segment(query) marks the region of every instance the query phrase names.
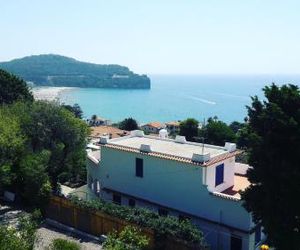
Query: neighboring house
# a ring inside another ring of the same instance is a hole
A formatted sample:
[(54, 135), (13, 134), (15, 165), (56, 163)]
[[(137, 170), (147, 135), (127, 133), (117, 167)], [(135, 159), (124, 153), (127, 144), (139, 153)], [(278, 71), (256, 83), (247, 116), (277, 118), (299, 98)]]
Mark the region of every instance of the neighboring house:
[(109, 126), (113, 123), (109, 120), (104, 118), (98, 117), (94, 118), (96, 119), (87, 119), (87, 122), (89, 126)]
[(141, 128), (144, 132), (152, 134), (158, 134), (161, 129), (165, 128), (165, 125), (159, 122), (150, 122), (152, 123), (148, 123), (141, 126)]
[(180, 129), (180, 122), (174, 121), (173, 122), (169, 122), (165, 123), (167, 131), (171, 134), (178, 134)]
[(175, 216), (181, 219), (189, 219), (203, 231), (206, 241), (211, 245), (211, 249), (238, 250), (252, 250), (260, 244), (262, 237), (261, 227), (254, 224), (251, 216), (242, 205), (239, 191), (243, 190), (250, 184), (244, 175), (247, 165), (236, 164), (235, 157), (241, 152), (236, 149), (236, 145), (232, 143), (227, 143), (222, 147), (198, 143), (187, 142), (183, 136), (177, 136), (175, 140), (144, 135), (143, 131), (132, 131), (130, 135), (110, 140), (106, 138), (100, 138), (100, 152), (97, 159), (95, 152), (88, 154), (87, 169), (87, 178), (89, 190), (105, 200), (123, 205), (146, 207), (155, 211), (164, 216), (169, 215)]
[(124, 136), (129, 135), (130, 132), (128, 131), (122, 130), (118, 128), (110, 126), (103, 126), (105, 125), (101, 126), (91, 127), (91, 136), (89, 137), (95, 138), (99, 138), (103, 136), (106, 136), (110, 139), (116, 138)]

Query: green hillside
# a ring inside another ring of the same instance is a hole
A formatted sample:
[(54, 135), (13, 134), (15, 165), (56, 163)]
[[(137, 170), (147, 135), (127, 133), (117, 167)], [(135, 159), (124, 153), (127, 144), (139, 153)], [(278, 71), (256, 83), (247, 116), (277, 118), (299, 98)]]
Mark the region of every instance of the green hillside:
[(18, 76), (39, 86), (56, 86), (79, 87), (113, 88), (140, 89), (146, 89), (150, 88), (150, 79), (145, 75), (139, 75), (132, 72), (126, 67), (118, 65), (104, 65), (82, 62), (76, 60), (68, 57), (57, 55), (50, 54), (46, 55), (40, 55), (30, 56), (18, 59), (15, 59), (8, 62), (0, 62), (0, 68), (15, 74)]

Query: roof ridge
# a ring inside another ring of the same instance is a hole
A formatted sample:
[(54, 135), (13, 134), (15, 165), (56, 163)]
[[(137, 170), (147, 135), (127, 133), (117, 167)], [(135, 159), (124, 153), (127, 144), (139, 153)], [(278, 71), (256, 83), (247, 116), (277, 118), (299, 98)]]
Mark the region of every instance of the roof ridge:
[(189, 158), (180, 156), (177, 156), (165, 153), (157, 152), (151, 152), (145, 153), (147, 152), (141, 152), (139, 149), (127, 146), (112, 144), (102, 144), (99, 146), (104, 147), (112, 148), (116, 149), (129, 152), (133, 152), (143, 154), (150, 155), (155, 157), (162, 158), (170, 160), (173, 160), (186, 163), (193, 165), (207, 167), (219, 162), (240, 154), (243, 151), (237, 150), (233, 152), (228, 152), (224, 154), (216, 156), (212, 158), (208, 161), (203, 163), (196, 162)]

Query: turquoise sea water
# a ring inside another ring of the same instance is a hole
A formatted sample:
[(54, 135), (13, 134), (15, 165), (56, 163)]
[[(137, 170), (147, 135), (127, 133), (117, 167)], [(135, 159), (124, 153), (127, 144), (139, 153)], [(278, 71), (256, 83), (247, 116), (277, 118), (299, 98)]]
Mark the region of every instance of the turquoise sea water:
[(234, 120), (242, 121), (247, 114), (245, 106), (251, 103), (250, 96), (257, 95), (263, 98), (262, 87), (273, 82), (280, 84), (287, 83), (300, 84), (300, 75), (271, 76), (267, 75), (251, 76), (215, 76), (211, 75), (207, 76), (161, 76), (155, 75), (151, 77), (151, 90), (145, 90), (100, 89), (90, 88), (79, 88), (62, 94), (62, 101), (69, 104), (78, 103), (83, 110), (85, 117), (89, 117), (94, 114), (110, 119), (114, 122), (119, 121), (127, 117), (132, 117), (136, 119), (141, 123), (152, 121), (165, 121), (182, 120), (189, 117), (195, 118), (201, 121), (215, 115), (228, 123)]

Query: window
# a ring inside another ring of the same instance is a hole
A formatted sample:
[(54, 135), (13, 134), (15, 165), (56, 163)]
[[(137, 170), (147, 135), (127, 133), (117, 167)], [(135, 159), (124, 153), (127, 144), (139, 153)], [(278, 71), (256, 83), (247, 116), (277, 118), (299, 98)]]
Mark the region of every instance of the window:
[(139, 177), (143, 178), (143, 159), (137, 158), (136, 159), (136, 176)]
[(116, 204), (121, 205), (121, 196), (117, 194), (113, 194), (113, 202)]
[(259, 243), (261, 240), (261, 226), (257, 226), (255, 232), (255, 244)]
[(242, 250), (242, 238), (239, 237), (234, 235), (231, 235), (231, 245), (230, 250)]
[(168, 210), (161, 208), (158, 209), (158, 214), (161, 216), (167, 216), (168, 214)]
[(221, 164), (217, 166), (216, 169), (215, 184), (215, 186), (217, 186), (223, 183), (224, 181), (224, 164)]
[(135, 207), (135, 202), (136, 204), (135, 200), (130, 198), (128, 201), (128, 205), (131, 207)]

